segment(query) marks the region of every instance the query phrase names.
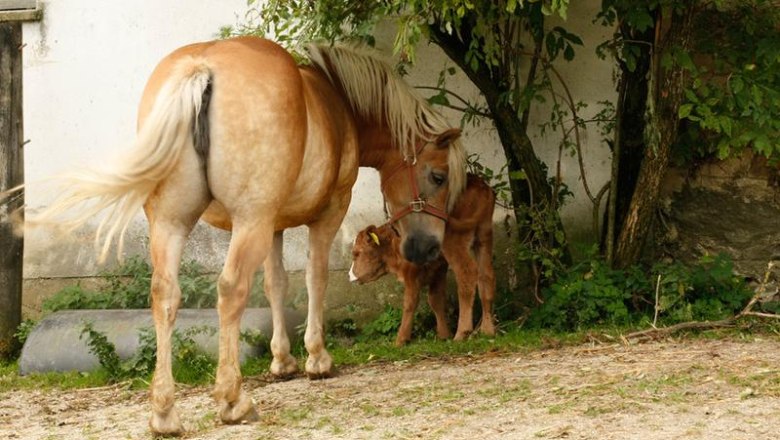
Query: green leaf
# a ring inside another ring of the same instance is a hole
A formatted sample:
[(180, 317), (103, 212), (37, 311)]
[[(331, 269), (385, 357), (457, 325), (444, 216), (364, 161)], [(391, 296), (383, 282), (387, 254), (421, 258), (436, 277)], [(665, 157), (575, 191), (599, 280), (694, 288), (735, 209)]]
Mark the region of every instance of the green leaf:
[(567, 45), (564, 51), (564, 58), (566, 61), (570, 61), (574, 58), (575, 54), (573, 47), (571, 45)]
[(691, 113), (694, 106), (693, 104), (687, 103), (689, 104), (684, 104), (679, 107), (678, 114), (679, 119), (683, 119), (689, 116)]
[(442, 93), (438, 94), (430, 97), (427, 99), (430, 104), (435, 105), (449, 105), (450, 103), (446, 96)]

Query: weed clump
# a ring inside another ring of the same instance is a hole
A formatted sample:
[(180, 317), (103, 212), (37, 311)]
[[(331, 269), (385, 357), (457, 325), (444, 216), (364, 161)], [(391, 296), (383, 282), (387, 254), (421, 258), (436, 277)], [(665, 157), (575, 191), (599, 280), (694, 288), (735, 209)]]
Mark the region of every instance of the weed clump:
[(743, 308), (752, 296), (752, 292), (742, 278), (734, 274), (732, 261), (724, 255), (702, 257), (695, 265), (686, 265), (680, 262), (655, 264), (648, 272), (639, 267), (633, 267), (624, 271), (612, 269), (600, 259), (590, 259), (575, 265), (543, 290), (544, 303), (531, 314), (529, 324), (536, 327), (567, 331), (605, 325), (626, 326), (656, 319), (658, 324), (668, 325), (693, 320), (719, 320), (732, 316)]

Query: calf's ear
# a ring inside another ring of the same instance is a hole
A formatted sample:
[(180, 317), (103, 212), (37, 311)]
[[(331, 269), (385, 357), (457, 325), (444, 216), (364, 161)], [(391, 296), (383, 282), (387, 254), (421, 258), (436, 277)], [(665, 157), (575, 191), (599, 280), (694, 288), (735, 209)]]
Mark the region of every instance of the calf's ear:
[(366, 230), (369, 240), (379, 247), (380, 243), (380, 242), (377, 229), (374, 225), (370, 225)]

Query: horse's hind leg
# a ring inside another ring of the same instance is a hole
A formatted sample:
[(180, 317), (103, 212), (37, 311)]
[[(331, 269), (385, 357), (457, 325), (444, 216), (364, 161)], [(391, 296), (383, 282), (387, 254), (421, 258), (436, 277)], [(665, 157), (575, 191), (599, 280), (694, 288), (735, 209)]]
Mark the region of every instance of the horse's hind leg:
[(316, 222), (309, 224), (309, 257), (306, 272), (306, 281), (308, 296), (308, 305), (307, 324), (304, 341), (308, 354), (305, 370), (309, 378), (320, 378), (330, 376), (332, 365), (331, 357), (325, 348), (323, 315), (324, 297), (328, 279), (328, 264), (330, 247), (341, 224), (349, 204), (351, 196), (351, 190), (347, 189), (344, 193), (332, 201)]
[(476, 254), (478, 265), (478, 286), (479, 294), (482, 306), (482, 316), (480, 326), (480, 331), (488, 336), (492, 336), (496, 333), (493, 309), (495, 298), (496, 283), (494, 269), (492, 259), (493, 237), (492, 224), (492, 219), (491, 222), (479, 228), (477, 232), (477, 245)]
[(239, 361), (239, 353), (240, 321), (246, 305), (256, 271), (266, 258), (272, 246), (273, 234), (273, 226), (271, 222), (257, 223), (250, 225), (234, 222), (233, 232), (225, 264), (218, 280), (218, 309), (220, 326), (219, 337), (219, 356), (216, 380), (213, 395), (220, 408), (220, 417), (223, 422), (230, 424), (257, 420), (257, 414), (252, 401), (241, 388), (241, 377)]
[(270, 370), (273, 375), (279, 377), (289, 376), (298, 371), (297, 363), (294, 357), (290, 355), (290, 343), (286, 329), (283, 303), (288, 287), (288, 277), (283, 265), (283, 230), (274, 234), (272, 251), (266, 259), (264, 265), (264, 282), (265, 294), (271, 306), (273, 323), (273, 335), (270, 343), (273, 359)]
[(193, 149), (190, 153), (185, 153), (179, 165), (168, 179), (160, 185), (146, 203), (145, 209), (150, 226), (150, 250), (153, 269), (151, 288), (152, 312), (156, 331), (157, 351), (155, 370), (150, 390), (152, 409), (150, 424), (151, 431), (156, 434), (173, 435), (182, 433), (182, 426), (174, 405), (174, 382), (172, 374), (171, 341), (174, 323), (179, 306), (181, 294), (178, 282), (178, 274), (181, 256), (187, 236), (208, 204), (209, 198), (206, 182)]

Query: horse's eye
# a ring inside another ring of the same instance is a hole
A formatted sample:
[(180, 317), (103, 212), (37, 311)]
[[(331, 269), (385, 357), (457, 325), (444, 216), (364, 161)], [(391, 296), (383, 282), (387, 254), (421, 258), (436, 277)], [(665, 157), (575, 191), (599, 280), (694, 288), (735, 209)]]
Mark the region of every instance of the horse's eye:
[(431, 179), (436, 186), (441, 186), (446, 180), (446, 175), (435, 173), (431, 173)]

